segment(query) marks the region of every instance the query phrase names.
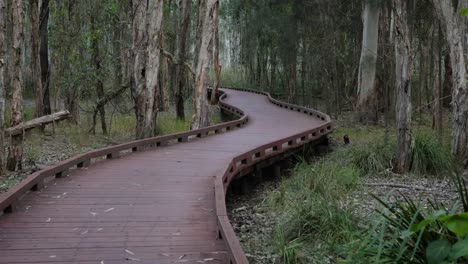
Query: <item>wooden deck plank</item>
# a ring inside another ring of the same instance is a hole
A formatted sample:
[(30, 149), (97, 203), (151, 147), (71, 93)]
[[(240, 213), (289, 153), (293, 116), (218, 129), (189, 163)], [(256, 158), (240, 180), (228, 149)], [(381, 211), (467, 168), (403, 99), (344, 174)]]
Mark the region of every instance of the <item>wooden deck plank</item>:
[[(226, 89), (228, 96), (225, 102), (244, 110), (249, 117), (249, 122), (245, 127), (181, 144), (139, 152), (116, 159), (96, 163), (85, 169), (73, 170), (69, 176), (49, 182), (43, 190), (30, 193), (19, 203), (17, 212), (0, 217), (0, 263), (128, 263), (127, 257), (133, 257), (144, 263), (173, 263), (183, 259), (185, 263), (199, 263), (207, 259), (206, 263), (227, 263), (226, 246), (218, 237), (218, 222), (215, 210), (214, 177), (219, 171), (224, 169), (234, 157), (265, 144), (285, 138), (320, 126), (325, 121), (272, 105), (265, 96)], [(136, 255), (130, 255), (124, 250), (129, 250)]]

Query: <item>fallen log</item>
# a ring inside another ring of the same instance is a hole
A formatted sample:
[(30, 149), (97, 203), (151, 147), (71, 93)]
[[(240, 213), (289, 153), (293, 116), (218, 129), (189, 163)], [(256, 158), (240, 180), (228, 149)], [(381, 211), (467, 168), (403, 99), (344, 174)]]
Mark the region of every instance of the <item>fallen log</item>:
[(33, 119), (26, 122), (20, 123), (19, 125), (5, 129), (5, 136), (10, 137), (8, 136), (13, 136), (21, 134), (26, 131), (52, 123), (53, 123), (67, 119), (71, 116), (69, 111), (65, 110), (63, 111), (57, 112), (50, 115), (48, 115)]

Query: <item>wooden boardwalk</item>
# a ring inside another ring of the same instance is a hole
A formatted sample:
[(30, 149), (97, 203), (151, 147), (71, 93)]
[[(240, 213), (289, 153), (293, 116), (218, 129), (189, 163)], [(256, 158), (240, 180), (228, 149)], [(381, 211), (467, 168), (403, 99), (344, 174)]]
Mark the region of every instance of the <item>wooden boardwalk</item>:
[[(72, 163), (63, 163), (52, 169), (52, 179), (43, 176), (39, 182), (32, 176), (30, 182), (0, 196), (0, 209), (5, 212), (0, 218), (0, 263), (96, 263), (100, 264), (121, 263), (246, 263), (245, 259), (226, 217), (224, 201), (224, 192), (233, 177), (238, 177), (244, 169), (289, 149), (322, 137), (331, 131), (331, 123), (326, 115), (303, 108), (293, 108), (286, 104), (280, 107), (272, 103), (266, 95), (226, 89), (223, 107), (236, 106), (231, 111), (241, 114), (238, 110), (242, 108), (244, 121), (236, 124), (242, 128), (213, 130), (219, 134), (206, 136), (205, 131), (200, 132), (197, 139), (188, 136), (174, 137), (176, 142), (186, 142), (181, 144), (171, 143), (167, 146), (152, 141), (150, 145), (161, 146), (141, 151), (144, 142), (134, 146), (126, 145), (135, 152), (127, 155), (123, 152), (102, 152), (108, 160), (99, 159), (88, 166), (90, 156), (82, 156)], [(66, 164), (76, 165), (82, 169), (71, 169), (69, 177), (63, 177), (67, 171)], [(32, 190), (21, 197), (15, 194), (27, 188)]]

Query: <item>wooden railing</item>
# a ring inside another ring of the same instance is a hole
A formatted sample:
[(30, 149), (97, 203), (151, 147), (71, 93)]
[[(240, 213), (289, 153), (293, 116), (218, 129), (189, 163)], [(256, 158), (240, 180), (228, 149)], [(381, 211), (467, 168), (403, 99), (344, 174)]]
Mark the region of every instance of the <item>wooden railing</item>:
[[(225, 132), (245, 126), (249, 121), (249, 117), (240, 109), (224, 102), (226, 94), (220, 90), (219, 105), (222, 110), (238, 117), (239, 119), (200, 129), (179, 133), (145, 139), (99, 149), (75, 156), (71, 158), (32, 174), (19, 184), (0, 196), (0, 210), (3, 214), (14, 212), (17, 204), (24, 195), (31, 191), (37, 191), (42, 188), (46, 179), (53, 177), (65, 177), (71, 170), (88, 167), (92, 162), (98, 159), (113, 159), (132, 152), (141, 151), (150, 148), (157, 148), (179, 143), (195, 140), (213, 134)], [(241, 91), (259, 94), (267, 96), (270, 102), (280, 107), (312, 116), (325, 122), (318, 127), (256, 148), (234, 158), (215, 178), (215, 202), (219, 237), (225, 241), (228, 251), (229, 263), (236, 264), (243, 264), (248, 262), (227, 216), (225, 201), (226, 191), (234, 177), (241, 171), (269, 158), (317, 139), (324, 136), (332, 131), (332, 123), (329, 116), (318, 111), (279, 101), (271, 97), (269, 93), (252, 90), (236, 88), (227, 88)]]
[(17, 204), (22, 197), (27, 193), (31, 191), (38, 191), (43, 187), (45, 180), (51, 177), (55, 177), (59, 178), (65, 176), (73, 169), (79, 169), (87, 167), (94, 161), (100, 159), (113, 159), (132, 152), (141, 151), (150, 148), (154, 148), (163, 147), (168, 145), (190, 141), (210, 135), (229, 131), (236, 128), (239, 128), (247, 124), (249, 120), (248, 116), (240, 109), (224, 102), (226, 94), (220, 90), (219, 104), (220, 108), (229, 113), (239, 118), (236, 120), (227, 122), (195, 130), (134, 141), (118, 145), (106, 147), (75, 156), (39, 171), (32, 174), (20, 183), (7, 192), (0, 194), (0, 213), (10, 213), (14, 211)]
[(228, 218), (225, 201), (226, 193), (230, 183), (243, 170), (279, 154), (316, 140), (326, 135), (332, 131), (332, 122), (329, 116), (321, 112), (303, 107), (279, 101), (271, 97), (269, 93), (252, 90), (236, 88), (228, 88), (231, 89), (259, 94), (267, 96), (270, 102), (280, 107), (312, 116), (323, 120), (323, 124), (317, 127), (277, 141), (266, 144), (251, 150), (236, 157), (215, 177), (215, 199), (216, 213), (218, 220), (218, 231), (219, 237), (225, 241), (228, 251), (229, 264), (247, 264), (248, 261), (243, 251), (239, 241)]

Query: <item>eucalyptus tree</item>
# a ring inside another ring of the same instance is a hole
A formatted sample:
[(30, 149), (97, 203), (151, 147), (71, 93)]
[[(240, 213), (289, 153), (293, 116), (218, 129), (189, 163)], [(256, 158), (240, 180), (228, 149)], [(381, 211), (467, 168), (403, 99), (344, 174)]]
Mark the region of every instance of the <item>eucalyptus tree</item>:
[(131, 86), (135, 105), (136, 125), (136, 138), (140, 139), (153, 136), (156, 132), (156, 119), (158, 107), (158, 103), (156, 99), (158, 95), (159, 89), (158, 85), (159, 77), (161, 34), (163, 15), (163, 0), (148, 1), (132, 0), (133, 14), (133, 22), (132, 67), (132, 84)]
[(195, 88), (193, 100), (194, 108), (194, 112), (192, 119), (191, 128), (196, 129), (204, 127), (209, 124), (208, 113), (208, 108), (206, 92), (206, 81), (212, 57), (212, 52), (214, 37), (215, 19), (217, 15), (216, 12), (218, 12), (217, 5), (219, 5), (219, 0), (201, 0), (199, 7), (199, 14), (197, 36), (198, 41), (196, 49), (197, 53), (196, 55), (195, 80)]
[[(23, 27), (23, 0), (12, 0), (11, 6), (13, 45), (9, 50), (12, 54), (13, 60), (12, 70), (13, 74), (12, 79), (11, 119), (10, 124), (11, 127), (21, 124), (23, 117), (23, 99), (22, 95), (23, 87), (23, 63), (22, 56), (24, 40)], [(17, 134), (19, 135), (12, 136), (8, 156), (7, 166), (8, 170), (13, 171), (22, 168), (23, 142), (23, 134)]]
[(365, 0), (362, 16), (363, 24), (363, 30), (361, 54), (358, 77), (358, 94), (357, 109), (359, 121), (364, 124), (375, 124), (378, 118), (377, 114), (378, 94), (376, 83), (376, 67), (378, 52), (379, 26), (380, 4), (381, 0)]
[(399, 173), (403, 173), (408, 171), (410, 167), (411, 127), (411, 116), (412, 112), (411, 95), (411, 72), (412, 58), (409, 26), (408, 25), (408, 2), (405, 0), (394, 0), (394, 12), (395, 19), (394, 23), (395, 37), (395, 55), (396, 99), (396, 118), (397, 140), (396, 163), (395, 171)]
[(464, 22), (458, 11), (458, 7), (454, 6), (454, 2), (450, 0), (431, 0), (434, 6), (438, 16), (445, 29), (444, 33), (449, 46), (451, 67), (453, 71), (452, 80), (452, 123), (452, 154), (461, 159), (465, 158), (467, 153), (468, 105), (468, 89), (466, 75), (466, 66), (465, 62), (463, 41), (464, 31)]
[(5, 117), (5, 107), (6, 85), (5, 79), (6, 71), (6, 37), (6, 0), (0, 0), (0, 176), (5, 175), (5, 170), (4, 139)]

